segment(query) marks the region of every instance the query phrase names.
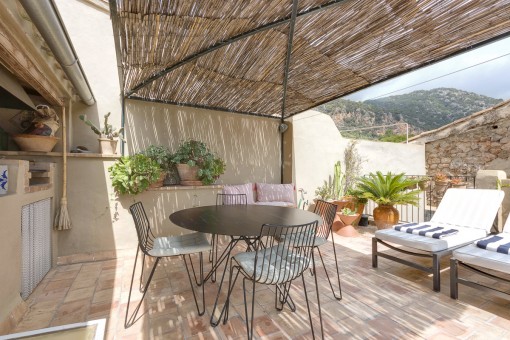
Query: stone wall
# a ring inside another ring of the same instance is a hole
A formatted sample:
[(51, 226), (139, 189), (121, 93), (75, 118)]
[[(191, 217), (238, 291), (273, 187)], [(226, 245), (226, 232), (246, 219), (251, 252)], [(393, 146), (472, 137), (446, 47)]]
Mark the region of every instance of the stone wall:
[[(510, 174), (510, 164), (509, 160), (510, 152), (510, 135), (509, 131), (510, 123), (510, 119), (503, 119), (496, 122), (486, 124), (470, 130), (439, 140), (427, 143), (425, 148), (426, 152), (426, 159), (427, 173), (433, 175), (438, 172), (442, 172), (448, 175), (462, 175), (475, 176), (478, 169), (492, 169), (503, 170)], [(493, 167), (497, 164), (497, 168)]]
[(439, 172), (452, 176), (475, 176), (478, 170), (502, 170), (510, 174), (510, 100), (491, 108), (461, 119), (435, 130), (426, 132), (411, 139), (412, 143), (425, 143), (427, 175), (434, 175)]

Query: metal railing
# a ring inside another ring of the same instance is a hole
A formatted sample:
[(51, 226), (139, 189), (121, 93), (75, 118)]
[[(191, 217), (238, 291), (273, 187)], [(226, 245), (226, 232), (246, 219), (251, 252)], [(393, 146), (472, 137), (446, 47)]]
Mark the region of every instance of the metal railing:
[[(416, 223), (429, 221), (432, 217), (443, 196), (447, 189), (454, 187), (467, 188), (475, 188), (475, 176), (447, 176), (448, 180), (443, 183), (445, 184), (436, 184), (431, 176), (415, 176), (409, 175), (405, 177), (421, 178), (428, 177), (429, 179), (424, 186), (419, 188), (423, 191), (420, 193), (419, 206), (415, 207), (411, 205), (395, 205), (395, 207), (399, 212), (400, 218), (400, 222), (414, 222)], [(374, 209), (377, 205), (374, 201), (370, 201), (365, 205), (364, 214), (371, 216)], [(459, 185), (452, 183), (452, 178), (459, 178), (463, 184)], [(416, 190), (411, 188), (408, 190)]]

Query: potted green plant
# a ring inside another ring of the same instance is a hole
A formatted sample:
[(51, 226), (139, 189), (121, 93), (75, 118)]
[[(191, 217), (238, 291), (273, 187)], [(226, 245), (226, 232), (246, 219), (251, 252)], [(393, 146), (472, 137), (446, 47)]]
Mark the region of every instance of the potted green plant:
[(418, 179), (418, 184), (419, 188), (423, 191), (427, 189), (429, 185), (430, 181), (430, 178), (427, 176), (419, 176)]
[(127, 194), (136, 195), (148, 189), (151, 184), (157, 181), (161, 173), (161, 169), (157, 162), (146, 156), (141, 154), (134, 154), (136, 155), (122, 157), (111, 166), (108, 168), (114, 189), (120, 194)]
[(358, 215), (357, 219), (352, 223), (355, 227), (358, 224), (365, 207), (368, 201), (368, 199), (364, 197), (363, 192), (358, 189), (357, 186), (357, 181), (360, 179), (357, 179), (353, 187), (348, 190), (346, 194), (347, 196), (352, 198), (353, 206), (352, 210), (353, 209)]
[(352, 224), (358, 219), (359, 215), (356, 211), (351, 209), (348, 207), (343, 207), (337, 214), (337, 215), (341, 222), (341, 226), (335, 232), (342, 236), (349, 237), (358, 235), (358, 233)]
[(198, 185), (202, 184), (207, 185), (213, 184), (218, 177), (225, 172), (226, 166), (225, 162), (210, 151), (204, 142), (191, 139), (186, 141), (182, 141), (177, 150), (172, 157), (172, 162), (175, 164), (181, 180), (181, 185)]
[(410, 191), (406, 189), (412, 185), (417, 183), (417, 179), (406, 178), (405, 173), (394, 174), (390, 172), (384, 174), (378, 170), (376, 173), (371, 173), (364, 177), (360, 178), (357, 184), (357, 188), (363, 197), (373, 201), (378, 205), (373, 212), (374, 222), (379, 229), (388, 228), (396, 224), (399, 220), (399, 211), (393, 206), (397, 204), (409, 204), (417, 206), (419, 202), (419, 196), (420, 190), (414, 190)]
[(111, 111), (104, 115), (104, 125), (102, 129), (96, 126), (89, 120), (85, 114), (78, 116), (85, 124), (89, 126), (94, 133), (99, 136), (98, 140), (100, 145), (100, 149), (102, 154), (116, 154), (117, 144), (119, 139), (123, 140), (122, 136), (124, 128), (117, 129), (107, 122), (111, 113)]
[(161, 187), (166, 177), (169, 176), (175, 175), (176, 172), (175, 165), (172, 161), (172, 154), (166, 146), (162, 146), (150, 145), (147, 149), (141, 152), (141, 154), (146, 155), (157, 163), (160, 167), (162, 171), (160, 176), (157, 182), (151, 184), (151, 187)]

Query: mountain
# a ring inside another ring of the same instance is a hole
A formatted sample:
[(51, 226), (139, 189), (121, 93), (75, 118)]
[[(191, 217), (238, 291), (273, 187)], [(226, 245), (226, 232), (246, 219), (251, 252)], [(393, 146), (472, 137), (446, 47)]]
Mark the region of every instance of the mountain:
[[(339, 130), (354, 129), (382, 125), (386, 125), (404, 122), (409, 124), (410, 134), (416, 134), (437, 128), (458, 119), (493, 106), (502, 101), (502, 99), (497, 99), (473, 93), (451, 88), (438, 88), (430, 90), (420, 90), (409, 93), (361, 102), (357, 102), (344, 99), (338, 99), (316, 107), (318, 111), (331, 115)], [(379, 139), (381, 135), (388, 134), (388, 129), (368, 129), (355, 132), (343, 133), (344, 136), (355, 137), (375, 138)], [(405, 124), (396, 127), (392, 134), (405, 134)]]

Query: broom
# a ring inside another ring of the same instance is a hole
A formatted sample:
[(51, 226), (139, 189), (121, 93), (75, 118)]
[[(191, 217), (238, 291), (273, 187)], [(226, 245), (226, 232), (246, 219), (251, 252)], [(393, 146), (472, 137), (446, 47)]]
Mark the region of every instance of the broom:
[[(59, 211), (57, 211), (55, 218), (54, 229), (59, 230), (66, 230), (71, 229), (71, 223), (67, 207), (67, 153), (66, 128), (65, 105), (62, 108), (62, 121), (63, 133), (62, 131), (63, 139), (63, 152), (62, 150), (63, 158), (63, 184), (61, 202)], [(71, 103), (68, 104), (71, 105)]]

